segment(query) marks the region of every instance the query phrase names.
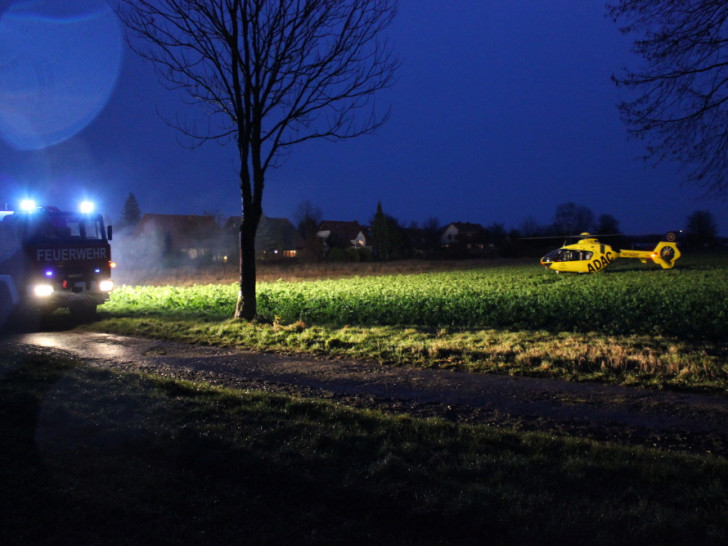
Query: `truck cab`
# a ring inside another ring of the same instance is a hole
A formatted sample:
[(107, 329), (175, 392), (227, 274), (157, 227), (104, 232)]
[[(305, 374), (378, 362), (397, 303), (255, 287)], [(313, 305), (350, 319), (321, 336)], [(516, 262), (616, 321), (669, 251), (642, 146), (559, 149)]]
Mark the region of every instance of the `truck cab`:
[(68, 308), (75, 319), (86, 320), (94, 316), (97, 306), (105, 302), (113, 288), (110, 239), (112, 232), (110, 226), (106, 227), (100, 214), (62, 211), (54, 207), (42, 207), (28, 211), (0, 211), (0, 298), (4, 309), (27, 308), (49, 313), (59, 308)]

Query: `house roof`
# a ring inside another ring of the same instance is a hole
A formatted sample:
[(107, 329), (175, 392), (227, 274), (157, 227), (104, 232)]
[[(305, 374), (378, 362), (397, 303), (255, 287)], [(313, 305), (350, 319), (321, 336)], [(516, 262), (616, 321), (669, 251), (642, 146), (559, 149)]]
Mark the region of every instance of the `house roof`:
[[(293, 250), (302, 249), (306, 247), (304, 240), (290, 221), (286, 218), (273, 218), (263, 215), (260, 220), (256, 234), (256, 251), (277, 250)], [(228, 218), (223, 228), (224, 232), (228, 235), (237, 235), (239, 231), (241, 221), (241, 217), (236, 216)]]
[(452, 227), (456, 229), (456, 239), (459, 244), (464, 244), (475, 243), (480, 244), (488, 242), (489, 232), (486, 228), (479, 224), (467, 222), (453, 222), (447, 226), (446, 231)]
[(469, 232), (471, 233), (483, 231), (485, 228), (481, 225), (476, 223), (464, 222), (453, 222), (447, 226), (451, 226), (455, 227), (459, 233), (464, 233)]
[(341, 237), (347, 240), (352, 240), (356, 239), (360, 232), (364, 234), (364, 228), (356, 221), (333, 221), (325, 220), (319, 225), (318, 232), (325, 231), (330, 231), (332, 235)]
[(213, 216), (205, 215), (179, 215), (157, 214), (144, 214), (134, 230), (134, 236), (141, 236), (156, 232), (161, 232), (168, 236), (173, 247), (178, 248), (188, 248), (198, 246), (203, 242), (208, 242), (219, 236), (220, 229)]
[(239, 216), (232, 216), (227, 219), (222, 229), (226, 233), (236, 233), (239, 231), (242, 218)]

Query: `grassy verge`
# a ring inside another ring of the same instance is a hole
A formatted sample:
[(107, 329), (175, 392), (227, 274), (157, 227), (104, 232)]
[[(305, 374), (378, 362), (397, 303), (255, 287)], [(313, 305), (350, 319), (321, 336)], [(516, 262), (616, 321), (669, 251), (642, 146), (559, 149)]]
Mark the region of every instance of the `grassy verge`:
[(479, 373), (501, 373), (548, 377), (577, 381), (587, 380), (713, 392), (728, 392), (728, 350), (724, 344), (683, 340), (662, 336), (632, 335), (607, 335), (599, 332), (579, 333), (570, 332), (487, 330), (456, 328), (429, 329), (420, 327), (307, 325), (303, 323), (285, 324), (247, 323), (231, 319), (212, 319), (204, 317), (145, 316), (108, 318), (87, 326), (96, 331), (169, 339), (198, 344), (232, 346), (253, 350), (370, 360), (388, 364), (461, 370)]
[(0, 355), (0, 394), (4, 439), (1, 450), (3, 543), (147, 543), (446, 544), (522, 543), (604, 544), (685, 543), (720, 544), (728, 534), (728, 463), (725, 459), (659, 452), (542, 435), (496, 431), (485, 427), (393, 416), (345, 408), (328, 402), (225, 389), (161, 377), (99, 370), (63, 359), (17, 354)]

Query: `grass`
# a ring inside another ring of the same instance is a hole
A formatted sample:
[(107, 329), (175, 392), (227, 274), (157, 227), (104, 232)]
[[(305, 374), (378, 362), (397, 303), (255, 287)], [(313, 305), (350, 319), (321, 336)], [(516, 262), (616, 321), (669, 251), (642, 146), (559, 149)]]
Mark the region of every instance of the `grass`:
[(259, 286), (260, 321), (249, 323), (231, 320), (237, 288), (234, 284), (150, 287), (122, 286), (102, 308), (105, 319), (89, 326), (95, 330), (175, 339), (194, 343), (237, 346), (253, 349), (373, 360), (389, 364), (461, 369), (481, 373), (491, 372), (545, 376), (574, 380), (594, 380), (650, 386), (728, 392), (728, 347), (728, 256), (686, 258), (672, 271), (617, 265), (604, 272), (587, 276), (556, 275), (533, 264), (490, 262), (479, 268), (468, 262), (466, 270), (432, 271), (416, 274), (382, 274), (322, 280), (261, 282)]
[(64, 358), (18, 353), (0, 355), (0, 392), (3, 439), (0, 466), (4, 543), (42, 544), (58, 542), (124, 544), (148, 543), (367, 544), (527, 544), (531, 543), (590, 544), (723, 544), (728, 532), (728, 465), (726, 459), (663, 452), (532, 433), (522, 433), (352, 409), (329, 402), (221, 388), (154, 375), (103, 370)]
[(481, 373), (502, 373), (557, 378), (576, 381), (586, 380), (700, 391), (728, 392), (728, 370), (726, 366), (726, 348), (716, 344), (698, 344), (656, 336), (607, 336), (598, 333), (576, 334), (565, 332), (477, 330), (442, 329), (435, 331), (415, 328), (379, 327), (279, 325), (275, 324), (245, 323), (231, 319), (221, 320), (179, 319), (168, 317), (126, 318), (105, 319), (91, 326), (92, 330), (177, 340), (189, 343), (243, 347), (251, 350), (370, 360), (388, 364), (459, 370)]

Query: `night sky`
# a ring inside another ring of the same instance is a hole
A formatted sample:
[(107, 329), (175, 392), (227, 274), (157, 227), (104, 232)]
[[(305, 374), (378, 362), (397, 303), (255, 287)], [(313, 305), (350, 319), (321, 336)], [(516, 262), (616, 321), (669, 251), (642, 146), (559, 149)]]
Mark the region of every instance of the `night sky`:
[[(728, 202), (703, 198), (701, 189), (685, 185), (678, 165), (666, 164), (654, 168), (640, 160), (645, 144), (629, 138), (615, 106), (624, 95), (609, 78), (626, 66), (636, 68), (639, 61), (630, 54), (630, 42), (604, 14), (603, 2), (577, 0), (400, 0), (398, 16), (389, 34), (402, 63), (395, 86), (377, 96), (377, 104), (392, 106), (391, 120), (375, 134), (337, 143), (322, 141), (296, 147), (281, 168), (267, 172), (264, 214), (292, 219), (299, 204), (306, 199), (323, 212), (324, 219), (370, 221), (380, 200), (384, 210), (405, 225), (435, 217), (442, 223), (465, 221), (516, 228), (529, 216), (541, 224), (551, 224), (557, 205), (570, 201), (616, 217), (625, 233), (654, 233), (684, 227), (689, 213), (707, 208), (715, 215), (721, 235), (728, 235)], [(103, 213), (118, 222), (126, 195), (134, 192), (143, 213), (240, 215), (236, 148), (209, 143), (195, 149), (158, 114), (205, 123), (195, 108), (162, 86), (151, 66), (131, 53), (121, 37), (122, 28), (103, 0), (0, 0), (0, 200), (11, 205), (27, 195), (45, 204), (71, 207), (82, 198), (96, 198)]]

